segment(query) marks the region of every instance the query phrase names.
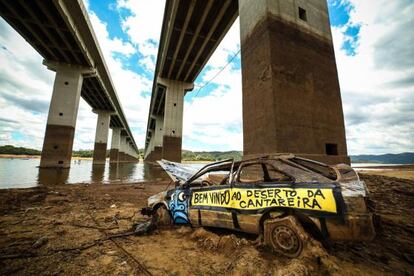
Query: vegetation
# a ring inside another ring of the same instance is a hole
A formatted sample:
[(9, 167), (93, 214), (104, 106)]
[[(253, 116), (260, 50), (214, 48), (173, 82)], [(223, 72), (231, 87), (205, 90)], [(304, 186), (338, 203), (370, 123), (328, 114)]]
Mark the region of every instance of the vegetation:
[(242, 156), (242, 152), (240, 151), (233, 151), (221, 152), (217, 151), (209, 152), (196, 152), (185, 150), (183, 150), (182, 155), (182, 160), (185, 161), (216, 161), (234, 158), (236, 160), (241, 160)]
[(75, 157), (83, 157), (87, 158), (89, 157), (93, 157), (93, 150), (80, 150), (76, 151), (73, 151), (73, 152), (72, 156)]
[(11, 145), (6, 145), (4, 146), (0, 146), (0, 154), (4, 154), (23, 155), (40, 155), (41, 151), (33, 149), (21, 147), (15, 147)]
[(372, 155), (361, 155), (351, 156), (351, 162), (356, 163), (373, 163), (394, 164), (414, 164), (414, 153), (413, 153), (405, 152), (407, 153), (394, 154)]
[[(357, 155), (351, 156), (351, 161), (354, 163), (377, 163), (400, 164), (414, 164), (414, 153), (402, 153), (398, 154), (370, 155)], [(183, 150), (182, 155), (182, 161), (216, 161), (234, 158), (236, 160), (241, 160), (242, 156), (242, 151), (228, 151), (224, 152), (216, 151), (209, 152), (205, 151), (195, 152), (187, 150)], [(17, 147), (10, 145), (0, 146), (0, 154), (27, 155), (40, 155), (42, 151), (23, 147)], [(79, 151), (73, 151), (73, 157), (93, 157), (93, 150), (77, 150)], [(143, 157), (143, 149), (139, 149), (139, 155)], [(109, 157), (109, 150), (107, 154)]]

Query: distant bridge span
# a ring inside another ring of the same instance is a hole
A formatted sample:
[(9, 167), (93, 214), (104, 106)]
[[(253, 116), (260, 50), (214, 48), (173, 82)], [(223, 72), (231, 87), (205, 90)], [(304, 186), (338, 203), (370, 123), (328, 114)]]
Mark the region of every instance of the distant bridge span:
[(109, 126), (113, 129), (111, 156), (111, 162), (138, 160), (138, 148), (129, 127), (96, 38), (86, 10), (81, 0), (45, 0), (37, 1), (15, 0), (0, 0), (0, 15), (31, 45), (35, 48), (44, 59), (44, 64), (50, 69), (57, 72), (53, 90), (41, 159), (41, 167), (69, 167), (71, 158), (73, 142), (80, 96), (89, 104), (98, 116), (94, 153), (94, 164), (101, 164), (105, 162)]
[(175, 161), (181, 161), (181, 157), (184, 97), (186, 92), (192, 90), (194, 81), (239, 14), (240, 16), (241, 60), (242, 66), (243, 126), (243, 151), (245, 157), (276, 153), (292, 153), (329, 163), (349, 163), (345, 135), (344, 120), (327, 4), (325, 0), (166, 0), (164, 15), (148, 120), (145, 149), (145, 160), (152, 161), (162, 158)]
[(186, 92), (193, 89), (193, 83), (237, 17), (238, 13), (238, 0), (210, 0), (204, 1), (192, 0), (188, 1), (166, 0), (158, 55), (156, 67), (146, 135), (145, 154), (145, 160), (157, 160), (163, 158), (176, 161), (181, 161), (182, 128), (184, 96)]

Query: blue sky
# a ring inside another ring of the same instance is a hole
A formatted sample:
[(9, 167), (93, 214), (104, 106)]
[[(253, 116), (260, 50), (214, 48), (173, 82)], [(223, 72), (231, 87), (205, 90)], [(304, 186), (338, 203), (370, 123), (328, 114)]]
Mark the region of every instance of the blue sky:
[[(328, 4), (342, 94), (349, 152), (353, 154), (413, 151), (414, 121), (414, 87), (413, 55), (414, 34), (406, 27), (414, 25), (412, 0), (329, 0)], [(143, 148), (155, 64), (165, 0), (84, 0), (93, 26), (107, 63), (120, 100), (138, 145)], [(183, 148), (194, 150), (242, 150), (242, 134), (241, 84), (239, 28), (237, 20), (195, 82), (195, 90), (185, 96), (183, 139)], [(1, 18), (0, 23), (0, 108), (4, 111), (0, 115), (0, 144), (13, 144), (41, 149), (54, 77), (54, 73), (47, 70), (41, 63), (43, 59)], [(96, 117), (85, 102), (81, 101), (75, 137), (74, 149), (93, 148)], [(211, 80), (222, 68), (233, 57), (232, 62), (216, 77)], [(201, 90), (197, 89), (211, 79), (210, 84)]]

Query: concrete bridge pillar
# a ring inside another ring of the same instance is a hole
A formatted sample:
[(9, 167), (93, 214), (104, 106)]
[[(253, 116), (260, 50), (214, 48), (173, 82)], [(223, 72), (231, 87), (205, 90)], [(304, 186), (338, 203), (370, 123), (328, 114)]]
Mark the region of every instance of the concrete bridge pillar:
[(239, 5), (242, 72), (244, 153), (246, 158), (257, 155), (288, 152), (329, 163), (350, 162), (348, 158), (341, 98), (326, 0), (309, 0), (305, 1), (295, 0), (239, 0)]
[(130, 139), (128, 138), (127, 138), (125, 146), (126, 160), (126, 161), (130, 162), (133, 161), (132, 158), (131, 148), (132, 149), (130, 142)]
[(162, 160), (163, 144), (164, 131), (163, 133), (164, 125), (164, 116), (157, 116), (156, 119), (154, 138), (153, 158), (156, 162), (156, 160)]
[(110, 122), (110, 116), (112, 112), (105, 111), (99, 110), (94, 110), (94, 113), (98, 114), (96, 131), (94, 148), (93, 157), (93, 164), (97, 165), (101, 164), (105, 164), (106, 160), (106, 155), (108, 135)]
[(40, 168), (50, 167), (69, 168), (71, 160), (74, 136), (80, 97), (81, 89), (83, 81), (83, 74), (93, 73), (92, 69), (66, 64), (50, 63), (44, 60), (44, 64), (51, 70), (55, 71), (56, 75), (54, 83), (52, 97), (50, 105), (41, 157)]
[(162, 158), (170, 161), (181, 162), (182, 137), (183, 119), (184, 96), (187, 91), (191, 91), (194, 87), (193, 83), (188, 83), (184, 82), (158, 78), (158, 83), (166, 87), (165, 105), (163, 125), (163, 129)]
[(164, 116), (157, 115), (155, 119), (155, 130), (151, 130), (152, 132), (152, 136), (150, 141), (148, 145), (147, 153), (145, 157), (146, 162), (147, 161), (154, 161), (161, 160), (162, 158), (163, 140)]
[(126, 157), (125, 150), (126, 136), (121, 135), (120, 138), (120, 143), (118, 157), (119, 162), (124, 162), (125, 160), (125, 155)]
[(120, 143), (121, 133), (121, 128), (113, 128), (112, 131), (111, 147), (110, 152), (110, 161), (111, 163), (118, 162), (119, 154)]

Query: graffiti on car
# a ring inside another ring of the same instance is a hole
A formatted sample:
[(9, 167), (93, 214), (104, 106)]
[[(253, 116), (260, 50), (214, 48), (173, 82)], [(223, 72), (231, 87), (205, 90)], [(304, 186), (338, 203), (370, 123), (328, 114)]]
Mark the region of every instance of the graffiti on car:
[(171, 194), (171, 198), (168, 204), (171, 212), (174, 223), (179, 224), (185, 224), (189, 223), (188, 214), (188, 199), (187, 201), (188, 196), (186, 195), (186, 191), (181, 189), (177, 189)]

